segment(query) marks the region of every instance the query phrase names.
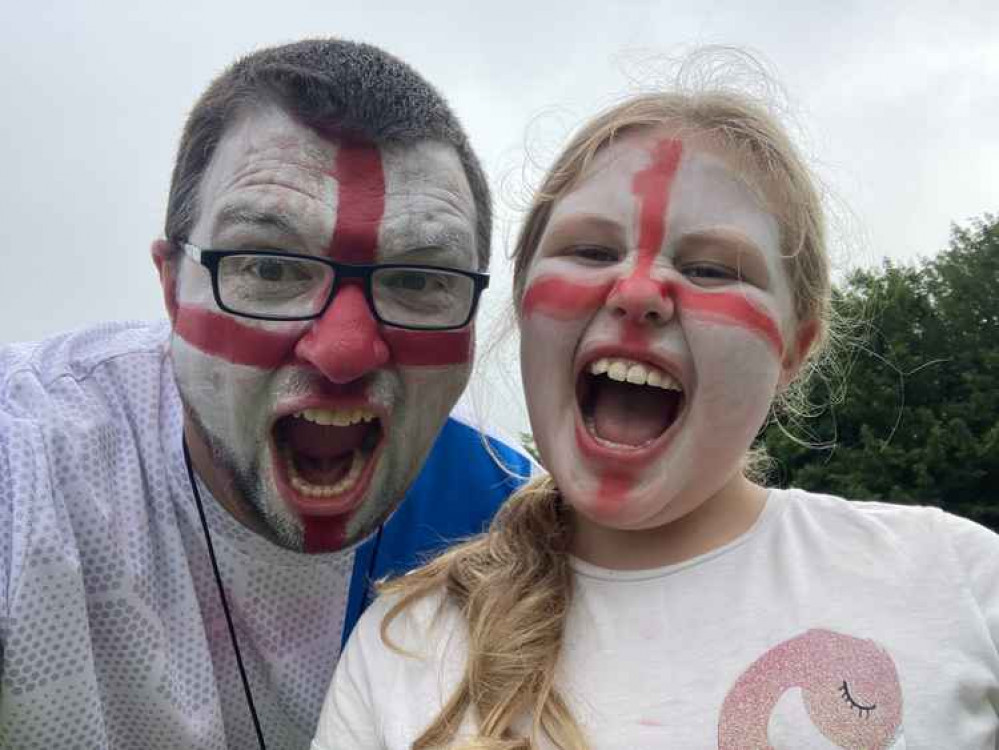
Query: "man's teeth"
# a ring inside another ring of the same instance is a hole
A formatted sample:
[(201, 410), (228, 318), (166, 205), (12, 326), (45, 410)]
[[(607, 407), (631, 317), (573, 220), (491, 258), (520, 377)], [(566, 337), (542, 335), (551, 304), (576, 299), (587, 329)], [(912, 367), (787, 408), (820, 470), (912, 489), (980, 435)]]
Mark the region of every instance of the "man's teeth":
[(647, 385), (664, 389), (682, 392), (682, 388), (677, 380), (664, 371), (649, 364), (628, 359), (612, 358), (600, 358), (591, 363), (589, 367), (589, 372), (594, 375), (605, 375), (613, 380), (639, 385)]
[(363, 451), (355, 449), (352, 455), (350, 468), (346, 474), (333, 485), (314, 485), (303, 478), (299, 473), (289, 452), (286, 453), (285, 458), (289, 482), (296, 490), (305, 495), (316, 497), (327, 497), (341, 494), (353, 488), (365, 466), (368, 457)]
[(296, 412), (294, 416), (320, 425), (348, 426), (362, 422), (369, 422), (374, 420), (378, 417), (368, 409), (308, 409)]

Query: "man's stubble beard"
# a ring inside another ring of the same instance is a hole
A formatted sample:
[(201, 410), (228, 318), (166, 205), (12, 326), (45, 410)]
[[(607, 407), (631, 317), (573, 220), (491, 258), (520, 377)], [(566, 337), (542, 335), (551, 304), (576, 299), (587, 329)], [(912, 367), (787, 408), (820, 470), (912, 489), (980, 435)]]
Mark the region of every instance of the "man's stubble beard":
[[(242, 512), (251, 514), (258, 528), (249, 530), (256, 534), (265, 529), (264, 536), (279, 546), (298, 552), (304, 552), (304, 525), (287, 508), (277, 489), (272, 462), (269, 434), (257, 438), (248, 459), (242, 459), (220, 436), (208, 429), (178, 379), (178, 384), (186, 420), (206, 449), (216, 469), (230, 486), (231, 498), (215, 498), (231, 515), (235, 515), (226, 503), (235, 503)], [(407, 438), (397, 428), (393, 443), (385, 443), (365, 499), (358, 507), (348, 522), (348, 535), (344, 548), (364, 539), (389, 517), (402, 501), (406, 492), (418, 474), (436, 439), (431, 439), (403, 477), (401, 461), (408, 456), (403, 447)], [(405, 409), (403, 387), (397, 376), (386, 373), (377, 373), (370, 388), (370, 398), (400, 419)], [(311, 377), (293, 373), (285, 387), (290, 392), (310, 392)], [(236, 518), (245, 528), (246, 523)]]
[[(304, 532), (287, 515), (275, 511), (274, 504), (268, 501), (267, 477), (271, 476), (271, 468), (264, 468), (264, 462), (269, 462), (269, 448), (266, 441), (262, 447), (258, 445), (248, 463), (240, 461), (233, 450), (227, 447), (225, 441), (207, 429), (195, 411), (185, 405), (185, 413), (193, 429), (207, 449), (215, 466), (225, 474), (225, 478), (230, 483), (235, 502), (267, 530), (267, 537), (280, 546), (296, 551), (304, 550)], [(226, 504), (219, 498), (214, 499), (225, 508)], [(279, 498), (277, 505), (284, 506)]]

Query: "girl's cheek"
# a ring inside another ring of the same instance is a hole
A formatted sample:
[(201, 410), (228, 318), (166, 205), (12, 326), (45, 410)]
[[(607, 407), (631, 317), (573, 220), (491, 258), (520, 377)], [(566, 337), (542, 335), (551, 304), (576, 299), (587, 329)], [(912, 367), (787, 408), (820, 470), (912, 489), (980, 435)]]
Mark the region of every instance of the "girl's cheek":
[[(697, 404), (712, 411), (713, 419), (725, 423), (739, 424), (750, 418), (754, 421), (765, 416), (775, 393), (781, 370), (779, 355), (763, 337), (743, 327), (716, 320), (701, 319), (686, 325), (686, 335), (697, 376)], [(758, 425), (752, 425), (751, 429), (757, 429)]]
[(560, 275), (546, 275), (538, 278), (529, 286), (525, 293), (521, 308), (522, 315), (525, 319), (538, 315), (559, 320), (570, 321), (590, 316), (603, 305), (611, 288), (611, 283), (580, 280)]
[(675, 293), (677, 307), (683, 318), (742, 329), (749, 335), (756, 337), (766, 344), (776, 356), (780, 356), (784, 349), (783, 339), (776, 317), (768, 304), (744, 287), (734, 288), (730, 291), (711, 291), (695, 287), (689, 284), (678, 284)]

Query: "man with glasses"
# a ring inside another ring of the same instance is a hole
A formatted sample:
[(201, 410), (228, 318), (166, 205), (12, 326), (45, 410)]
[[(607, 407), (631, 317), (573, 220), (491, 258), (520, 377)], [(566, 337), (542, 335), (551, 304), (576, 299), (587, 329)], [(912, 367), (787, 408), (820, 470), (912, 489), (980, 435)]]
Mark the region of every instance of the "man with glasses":
[(342, 643), (366, 602), (371, 579), (403, 571), (451, 539), (479, 531), (528, 465), (521, 455), (448, 416), (470, 376), (475, 308), (487, 282), (491, 216), (486, 180), (456, 120), (438, 94), (410, 68), (375, 48), (340, 41), (314, 40), (256, 52), (222, 73), (193, 108), (182, 137), (168, 203), (165, 236), (151, 248), (164, 293), (170, 326), (112, 325), (0, 352), (0, 748), (307, 748)]

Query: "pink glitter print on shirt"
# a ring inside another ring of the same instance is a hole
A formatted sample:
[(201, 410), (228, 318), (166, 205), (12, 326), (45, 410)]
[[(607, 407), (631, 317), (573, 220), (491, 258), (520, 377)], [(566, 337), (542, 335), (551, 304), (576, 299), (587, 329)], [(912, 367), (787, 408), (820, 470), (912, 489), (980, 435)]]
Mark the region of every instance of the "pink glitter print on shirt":
[(783, 694), (794, 688), (800, 689), (807, 714), (817, 731), (837, 746), (846, 750), (887, 750), (893, 747), (901, 734), (902, 694), (894, 662), (883, 648), (873, 641), (839, 634), (831, 631), (815, 629), (777, 645), (754, 662), (739, 678), (726, 697), (719, 717), (718, 750), (773, 750), (768, 733), (771, 714)]

